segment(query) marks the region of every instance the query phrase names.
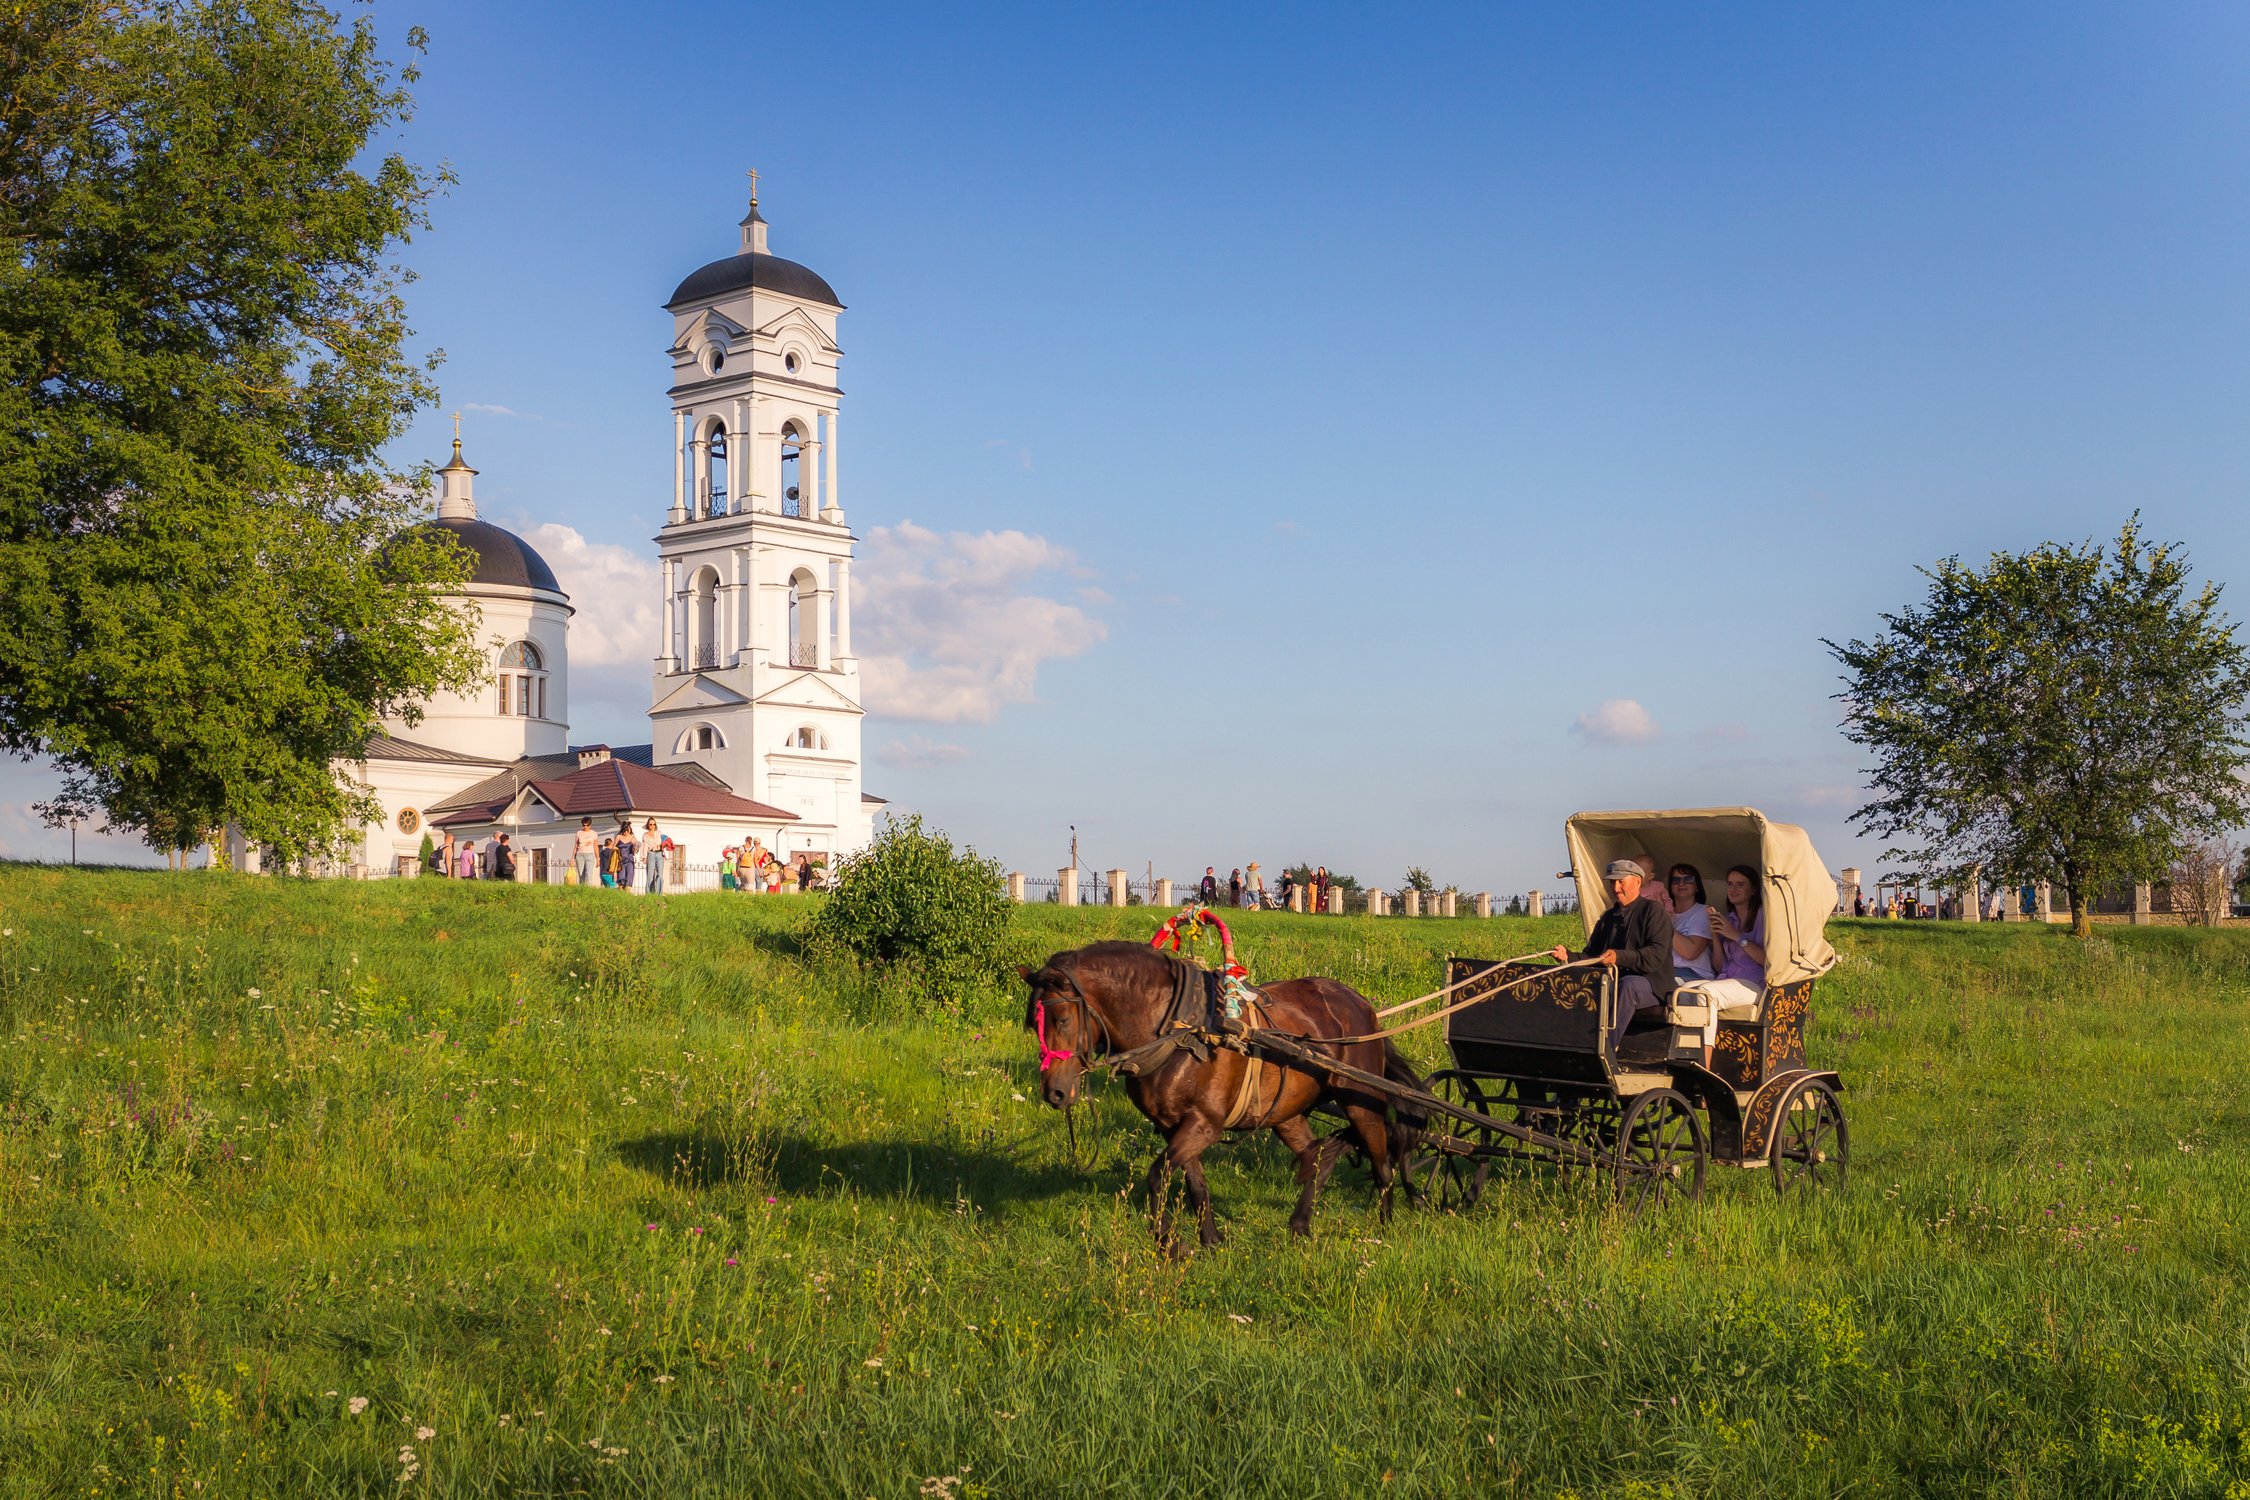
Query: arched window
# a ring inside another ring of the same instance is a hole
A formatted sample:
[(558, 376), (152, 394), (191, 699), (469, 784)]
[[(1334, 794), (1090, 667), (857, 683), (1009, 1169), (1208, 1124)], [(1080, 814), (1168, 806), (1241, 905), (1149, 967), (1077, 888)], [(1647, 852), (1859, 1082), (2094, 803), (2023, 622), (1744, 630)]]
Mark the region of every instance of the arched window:
[(805, 438), (802, 431), (793, 420), (784, 425), (781, 434), (781, 480), (782, 514), (797, 517), (808, 516), (802, 484), (804, 477), (802, 458)]
[(726, 744), (723, 736), (717, 728), (709, 724), (697, 724), (685, 729), (676, 742), (675, 753), (686, 754), (701, 751), (724, 749)]
[(786, 748), (825, 751), (830, 747), (826, 736), (811, 726), (804, 726), (793, 731), (786, 742)]
[(709, 436), (703, 513), (708, 517), (725, 515), (730, 507), (729, 458), (725, 428), (714, 425)]
[(696, 669), (713, 669), (720, 665), (718, 658), (718, 605), (719, 577), (714, 569), (706, 566), (695, 574), (691, 584), (692, 600), (691, 664)]
[(498, 710), (501, 715), (543, 719), (547, 717), (547, 672), (540, 650), (530, 641), (518, 641), (505, 648), (499, 658), (497, 676)]

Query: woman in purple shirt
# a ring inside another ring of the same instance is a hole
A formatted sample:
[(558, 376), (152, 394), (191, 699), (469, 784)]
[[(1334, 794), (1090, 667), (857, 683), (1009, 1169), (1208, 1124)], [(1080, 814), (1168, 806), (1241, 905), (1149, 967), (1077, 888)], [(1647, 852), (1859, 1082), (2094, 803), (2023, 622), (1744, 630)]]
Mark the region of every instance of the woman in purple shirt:
[(1740, 865), (1729, 868), (1726, 877), (1727, 909), (1709, 908), (1710, 921), (1719, 956), (1717, 978), (1702, 986), (1720, 1008), (1757, 1005), (1765, 987), (1766, 931), (1762, 900), (1762, 883), (1756, 870)]

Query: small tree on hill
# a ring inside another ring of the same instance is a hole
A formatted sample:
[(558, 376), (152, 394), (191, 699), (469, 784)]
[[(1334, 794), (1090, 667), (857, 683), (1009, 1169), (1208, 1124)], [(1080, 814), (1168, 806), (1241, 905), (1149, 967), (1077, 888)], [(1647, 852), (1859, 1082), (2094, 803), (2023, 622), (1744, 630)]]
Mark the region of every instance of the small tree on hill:
[(815, 947), (833, 950), (869, 964), (912, 971), (931, 994), (947, 1001), (1003, 972), (1010, 908), (1000, 863), (955, 846), (944, 834), (924, 829), (920, 815), (887, 819), (869, 846), (841, 862), (834, 874), (834, 891), (813, 916), (807, 933)]
[(1886, 630), (1871, 641), (1825, 642), (1845, 668), (1845, 732), (1874, 755), (1872, 800), (1852, 817), (1875, 835), (1902, 841), (1885, 853), (1929, 878), (1954, 879), (1980, 865), (1987, 880), (2015, 884), (2050, 879), (2067, 891), (2074, 934), (2088, 935), (2091, 902), (2108, 885), (2162, 878), (2188, 842), (2241, 824), (2250, 813), (2245, 701), (2250, 691), (2250, 659), (2219, 607), (2218, 584), (2189, 593), (2187, 557), (2178, 546), (2144, 544), (2136, 515), (2113, 548), (2048, 544), (2024, 554), (1994, 554), (1981, 570), (1951, 558), (1924, 572), (1930, 586), (1920, 606), (1882, 616)]

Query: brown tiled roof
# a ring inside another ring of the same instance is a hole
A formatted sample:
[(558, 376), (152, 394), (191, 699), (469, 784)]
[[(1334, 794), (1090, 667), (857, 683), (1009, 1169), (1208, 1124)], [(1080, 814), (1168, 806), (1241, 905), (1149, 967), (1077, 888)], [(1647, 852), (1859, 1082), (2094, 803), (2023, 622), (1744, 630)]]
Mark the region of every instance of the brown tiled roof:
[(674, 767), (654, 768), (612, 758), (553, 779), (536, 779), (530, 784), (538, 795), (566, 817), (620, 812), (690, 814), (741, 818), (762, 821), (796, 821), (794, 814), (673, 773)]

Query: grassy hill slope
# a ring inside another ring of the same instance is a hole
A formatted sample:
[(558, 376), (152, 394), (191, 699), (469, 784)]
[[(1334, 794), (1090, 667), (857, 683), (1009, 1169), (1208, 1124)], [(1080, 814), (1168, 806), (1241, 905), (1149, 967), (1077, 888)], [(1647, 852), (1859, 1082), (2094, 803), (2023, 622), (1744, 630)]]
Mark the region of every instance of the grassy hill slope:
[[(1039, 1106), (1016, 994), (937, 1014), (881, 982), (808, 965), (792, 938), (801, 903), (408, 882), (353, 885), (0, 866), (0, 1494), (1246, 1495), (2093, 1493), (2250, 1496), (2249, 1195), (2250, 933), (2114, 928), (2083, 947), (2050, 930), (1837, 923), (1843, 963), (1818, 991), (1808, 1047), (1845, 1074), (1855, 1163), (1841, 1196), (1778, 1202), (1763, 1175), (1718, 1168), (1704, 1204), (1640, 1222), (1551, 1179), (1515, 1178), (1464, 1219), (1408, 1211), (1378, 1226), (1363, 1172), (1339, 1173), (1308, 1246), (1283, 1233), (1293, 1182), (1270, 1140), (1217, 1151), (1211, 1181), (1231, 1243), (1180, 1267), (1155, 1257), (1137, 1196), (1152, 1137), (1112, 1089), (1072, 1165), (1059, 1117)], [(1517, 953), (1572, 931), (1564, 922), (1249, 917), (1242, 945), (1257, 976), (1326, 971), (1391, 1000), (1431, 988), (1443, 952)], [(1024, 958), (1104, 936), (1145, 936), (1150, 914), (1027, 908), (1018, 920)]]

